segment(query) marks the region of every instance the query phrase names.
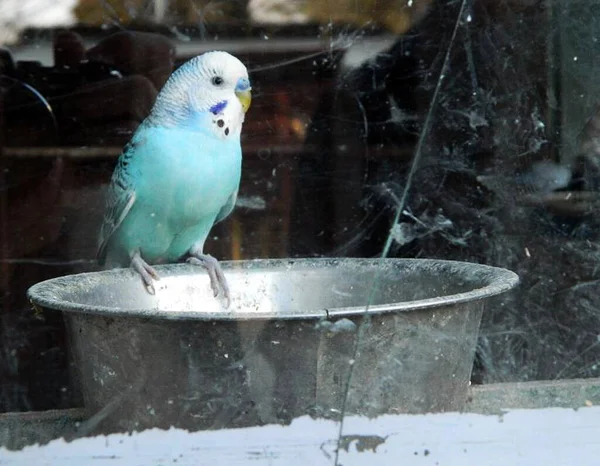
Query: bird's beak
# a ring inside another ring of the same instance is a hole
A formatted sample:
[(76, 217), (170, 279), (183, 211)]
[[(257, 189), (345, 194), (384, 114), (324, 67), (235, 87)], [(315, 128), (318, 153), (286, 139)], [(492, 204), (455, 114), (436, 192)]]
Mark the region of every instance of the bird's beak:
[(244, 112), (247, 112), (251, 104), (251, 89), (249, 88), (245, 90), (236, 90), (235, 93), (241, 104)]

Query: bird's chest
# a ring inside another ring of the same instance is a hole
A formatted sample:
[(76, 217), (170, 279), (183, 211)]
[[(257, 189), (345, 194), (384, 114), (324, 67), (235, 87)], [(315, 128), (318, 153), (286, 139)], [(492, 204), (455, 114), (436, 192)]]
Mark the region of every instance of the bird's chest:
[(154, 198), (158, 199), (157, 216), (176, 229), (214, 219), (229, 197), (238, 187), (241, 173), (241, 152), (234, 147), (224, 147), (219, 153), (210, 153), (198, 152), (198, 147), (188, 147), (188, 152), (184, 152), (179, 156), (172, 159), (168, 165), (162, 164), (154, 175), (155, 182), (151, 188), (154, 192)]
[(226, 202), (230, 195), (234, 191), (239, 179), (233, 167), (221, 166), (211, 167), (188, 170), (180, 176), (182, 182), (171, 187), (170, 204), (173, 208), (170, 217), (177, 222), (183, 221), (189, 224), (193, 224), (207, 217), (215, 216)]

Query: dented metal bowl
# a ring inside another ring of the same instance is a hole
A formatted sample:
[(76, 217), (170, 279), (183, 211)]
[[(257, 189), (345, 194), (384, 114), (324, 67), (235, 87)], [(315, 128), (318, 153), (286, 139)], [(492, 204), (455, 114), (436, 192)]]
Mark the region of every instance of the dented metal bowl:
[[(88, 430), (97, 433), (173, 426), (195, 430), (285, 422), (304, 414), (335, 418), (341, 411), (348, 371), (353, 370), (346, 406), (346, 414), (420, 413), (461, 409), (465, 402), (484, 299), (515, 287), (519, 277), (507, 270), (470, 263), (421, 259), (286, 259), (222, 262), (232, 293), (231, 306), (226, 310), (212, 294), (205, 270), (189, 265), (159, 266), (160, 279), (154, 297), (145, 291), (138, 276), (128, 268), (56, 278), (32, 286), (27, 295), (40, 308), (63, 311), (69, 334), (73, 367), (89, 413)], [(364, 325), (357, 353), (353, 352), (359, 325)]]

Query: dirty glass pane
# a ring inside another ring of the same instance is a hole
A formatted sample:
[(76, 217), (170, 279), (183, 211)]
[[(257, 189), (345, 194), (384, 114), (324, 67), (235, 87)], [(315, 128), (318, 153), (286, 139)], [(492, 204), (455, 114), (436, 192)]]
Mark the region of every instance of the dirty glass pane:
[[(0, 10), (0, 267), (0, 442), (16, 450), (33, 441), (175, 426), (195, 430), (290, 423), (301, 415), (342, 421), (346, 416), (461, 411), (471, 402), (485, 410), (491, 399), (470, 397), (478, 386), (600, 377), (600, 332), (597, 223), (600, 182), (597, 61), (600, 5), (597, 1), (521, 0), (268, 0), (63, 0), (54, 2), (6, 0)], [(184, 71), (188, 60), (213, 50), (229, 52), (245, 65), (247, 72), (222, 55), (195, 74)], [(237, 129), (243, 118), (241, 175), (236, 172)], [(98, 256), (119, 259), (105, 267), (96, 260)], [(337, 451), (347, 441), (341, 421)]]

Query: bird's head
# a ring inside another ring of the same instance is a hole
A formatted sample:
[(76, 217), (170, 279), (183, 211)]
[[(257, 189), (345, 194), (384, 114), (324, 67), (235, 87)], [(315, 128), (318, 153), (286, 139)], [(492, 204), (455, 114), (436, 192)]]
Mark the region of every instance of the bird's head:
[(159, 94), (152, 111), (151, 118), (156, 124), (185, 126), (190, 129), (196, 125), (212, 127), (218, 133), (222, 132), (225, 136), (240, 130), (245, 114), (251, 104), (251, 88), (247, 70), (241, 61), (227, 52), (214, 51), (202, 54), (188, 61), (173, 73)]

